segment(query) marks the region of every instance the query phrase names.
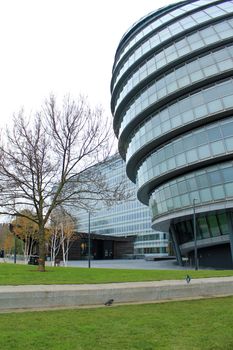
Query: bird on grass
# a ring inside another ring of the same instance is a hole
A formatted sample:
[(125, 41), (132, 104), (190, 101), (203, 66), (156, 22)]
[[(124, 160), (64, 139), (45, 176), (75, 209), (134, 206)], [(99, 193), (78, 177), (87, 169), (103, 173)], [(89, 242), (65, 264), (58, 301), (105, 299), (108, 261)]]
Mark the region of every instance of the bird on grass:
[(187, 274), (185, 279), (187, 283), (190, 283), (191, 279), (192, 278), (188, 275)]
[(106, 301), (104, 305), (107, 306), (111, 306), (113, 304), (114, 300), (115, 299), (109, 299), (107, 302)]

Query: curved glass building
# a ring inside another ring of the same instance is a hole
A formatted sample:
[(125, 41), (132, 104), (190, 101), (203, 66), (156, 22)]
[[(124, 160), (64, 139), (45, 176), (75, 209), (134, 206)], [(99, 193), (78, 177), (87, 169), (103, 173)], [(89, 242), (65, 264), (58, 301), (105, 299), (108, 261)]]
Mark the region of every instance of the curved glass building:
[(198, 265), (225, 268), (233, 268), (233, 1), (194, 0), (178, 2), (162, 8), (145, 16), (132, 26), (122, 38), (116, 52), (111, 83), (111, 107), (114, 118), (114, 130), (118, 139), (119, 151), (126, 164), (127, 175), (137, 186), (137, 196), (142, 203), (149, 205), (152, 213), (152, 227), (156, 230), (170, 233), (178, 261), (181, 265), (184, 257), (194, 264), (194, 257), (198, 257)]

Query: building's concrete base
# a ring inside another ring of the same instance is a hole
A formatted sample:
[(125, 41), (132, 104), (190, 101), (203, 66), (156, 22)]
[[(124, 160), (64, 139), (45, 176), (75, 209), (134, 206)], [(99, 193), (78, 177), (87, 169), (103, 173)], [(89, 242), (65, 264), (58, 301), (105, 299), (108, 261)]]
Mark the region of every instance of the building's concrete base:
[(90, 285), (49, 285), (27, 286), (0, 286), (0, 312), (21, 309), (38, 309), (63, 308), (104, 305), (110, 299), (114, 300), (113, 304), (146, 302), (167, 301), (169, 300), (190, 299), (233, 295), (233, 277), (226, 277), (222, 278), (192, 279), (189, 284), (184, 280), (148, 282), (118, 283)]

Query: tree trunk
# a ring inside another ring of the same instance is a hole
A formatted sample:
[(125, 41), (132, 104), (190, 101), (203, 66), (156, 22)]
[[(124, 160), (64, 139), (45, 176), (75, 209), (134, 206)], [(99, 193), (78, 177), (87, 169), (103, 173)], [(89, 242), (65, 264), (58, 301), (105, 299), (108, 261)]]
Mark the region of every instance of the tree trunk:
[(39, 256), (38, 263), (39, 261), (38, 270), (40, 272), (45, 272), (45, 258), (46, 254), (45, 247), (45, 237), (44, 226), (40, 227), (39, 225)]

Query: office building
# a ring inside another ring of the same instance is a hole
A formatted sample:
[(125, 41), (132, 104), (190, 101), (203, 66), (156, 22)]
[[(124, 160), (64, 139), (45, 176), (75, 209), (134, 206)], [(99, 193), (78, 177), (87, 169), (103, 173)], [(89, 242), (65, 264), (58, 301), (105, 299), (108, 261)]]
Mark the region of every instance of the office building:
[[(151, 215), (148, 207), (139, 202), (136, 196), (135, 185), (126, 177), (125, 170), (125, 165), (118, 153), (105, 163), (100, 163), (93, 167), (91, 171), (95, 171), (95, 167), (98, 167), (108, 183), (109, 187), (117, 186), (123, 181), (126, 185), (126, 189), (131, 195), (129, 199), (114, 203), (109, 207), (100, 200), (94, 210), (90, 212), (90, 230), (92, 235), (97, 236), (99, 240), (102, 234), (109, 237), (121, 238), (131, 238), (135, 241), (132, 254), (125, 254), (124, 258), (142, 258), (146, 257), (155, 258), (164, 257), (168, 256), (168, 234), (154, 231), (151, 227)], [(74, 209), (73, 211), (69, 208), (70, 213), (77, 218), (78, 228), (77, 232), (88, 232), (89, 218), (87, 211)], [(100, 258), (109, 258), (113, 250), (106, 246), (106, 252), (102, 253)], [(127, 244), (122, 240), (122, 248)]]

